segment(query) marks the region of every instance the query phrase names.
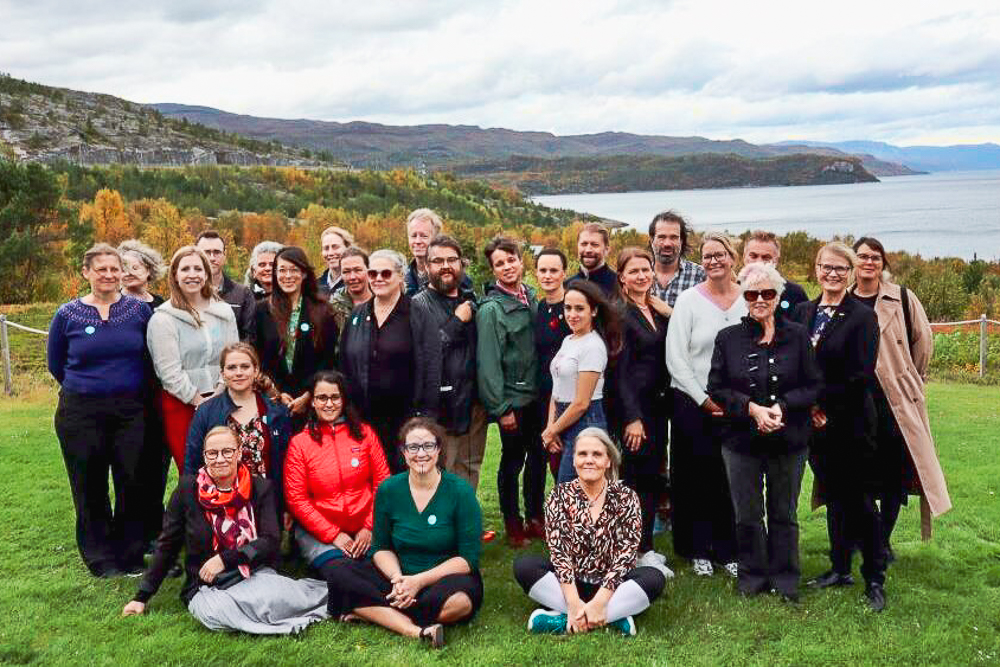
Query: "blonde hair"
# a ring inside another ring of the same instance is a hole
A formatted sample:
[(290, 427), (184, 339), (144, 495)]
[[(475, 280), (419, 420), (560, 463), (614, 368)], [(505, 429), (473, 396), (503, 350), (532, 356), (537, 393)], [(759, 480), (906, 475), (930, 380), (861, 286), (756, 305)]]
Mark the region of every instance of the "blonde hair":
[(340, 227), (334, 226), (330, 226), (321, 232), (321, 240), (328, 235), (337, 235), (343, 240), (345, 247), (351, 247), (354, 243), (354, 236), (346, 230)]
[(858, 263), (857, 255), (851, 247), (839, 241), (834, 241), (826, 244), (819, 249), (816, 256), (816, 264), (818, 265), (824, 253), (829, 252), (847, 261), (850, 267), (847, 277), (847, 284), (853, 283), (855, 269)]
[(735, 248), (736, 246), (732, 238), (724, 233), (711, 231), (704, 234), (699, 247), (699, 252), (701, 252), (706, 244), (713, 241), (722, 245), (725, 251), (729, 256), (733, 264), (734, 269), (731, 272), (731, 281), (736, 282), (737, 280), (735, 270), (735, 266), (738, 261), (738, 255)]
[(583, 224), (577, 236), (578, 242), (580, 237), (584, 233), (596, 233), (601, 236), (606, 247), (610, 247), (610, 233), (607, 227), (599, 223), (593, 222)]
[(605, 430), (598, 427), (589, 427), (582, 430), (577, 436), (574, 442), (574, 447), (583, 437), (590, 437), (599, 441), (604, 445), (611, 464), (606, 472), (606, 476), (609, 482), (614, 482), (618, 480), (622, 458), (619, 450)]
[(201, 327), (202, 321), (196, 309), (191, 304), (179, 285), (176, 275), (180, 262), (185, 258), (193, 255), (199, 257), (205, 272), (205, 282), (200, 292), (203, 297), (209, 300), (213, 298), (214, 292), (211, 282), (211, 274), (210, 265), (206, 255), (195, 246), (189, 245), (182, 247), (175, 252), (171, 260), (169, 272), (170, 302), (172, 306), (189, 313), (195, 321), (197, 327)]

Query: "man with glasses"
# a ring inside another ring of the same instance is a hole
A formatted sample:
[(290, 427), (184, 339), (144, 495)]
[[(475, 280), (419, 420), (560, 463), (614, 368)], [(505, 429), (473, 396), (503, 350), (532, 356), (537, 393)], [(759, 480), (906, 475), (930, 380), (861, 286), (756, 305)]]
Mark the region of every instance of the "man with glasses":
[[(743, 252), (743, 266), (756, 262), (770, 265), (777, 270), (780, 257), (780, 242), (774, 233), (761, 230), (753, 230), (744, 243)], [(779, 317), (790, 317), (797, 305), (808, 300), (805, 290), (799, 285), (786, 279), (785, 286), (780, 296), (775, 314)]]
[(673, 308), (679, 293), (704, 281), (706, 277), (704, 270), (700, 265), (683, 259), (689, 248), (688, 241), (689, 229), (685, 219), (673, 211), (668, 211), (657, 214), (650, 223), (648, 233), (651, 248), (655, 261), (654, 271), (656, 279), (653, 286), (653, 293)]
[(224, 269), (227, 260), (225, 240), (216, 230), (205, 230), (198, 235), (195, 246), (208, 257), (213, 287), (222, 299), (231, 306), (235, 315), (240, 341), (248, 341), (254, 330), (254, 316), (257, 302), (249, 288), (235, 282), (226, 275)]
[(464, 260), (459, 242), (448, 236), (440, 235), (431, 240), (427, 250), (428, 285), (412, 298), (411, 311), (414, 321), (414, 337), (415, 351), (424, 361), (420, 375), (416, 379), (416, 408), (419, 413), (438, 422), (447, 431), (441, 445), (444, 468), (464, 479), (473, 489), (477, 489), (486, 441), (486, 414), (477, 399), (476, 374), (476, 298), (472, 289), (463, 287), (465, 281)]

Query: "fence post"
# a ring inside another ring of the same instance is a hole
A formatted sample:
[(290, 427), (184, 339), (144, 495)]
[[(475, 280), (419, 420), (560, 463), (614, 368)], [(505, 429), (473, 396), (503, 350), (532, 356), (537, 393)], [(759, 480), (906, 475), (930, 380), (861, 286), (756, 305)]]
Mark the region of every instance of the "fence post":
[(984, 378), (986, 373), (987, 351), (988, 344), (987, 329), (987, 317), (985, 313), (981, 314), (980, 325), (979, 374), (980, 378)]
[(2, 358), (4, 373), (4, 382), (5, 392), (8, 396), (13, 395), (12, 371), (11, 367), (9, 343), (7, 320), (6, 314), (0, 313), (0, 346), (2, 346)]

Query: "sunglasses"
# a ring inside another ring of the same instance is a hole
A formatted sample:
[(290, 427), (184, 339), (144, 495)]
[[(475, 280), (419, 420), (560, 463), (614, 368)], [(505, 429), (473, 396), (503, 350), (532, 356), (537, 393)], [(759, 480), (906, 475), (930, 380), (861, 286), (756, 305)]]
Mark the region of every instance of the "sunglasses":
[(391, 279), (395, 272), (390, 269), (374, 270), (376, 269), (369, 269), (367, 272), (368, 278), (371, 280), (377, 280), (380, 276), (383, 281), (387, 281)]
[(777, 297), (777, 291), (773, 289), (755, 290), (749, 289), (744, 291), (744, 299), (748, 302), (754, 302), (761, 298), (765, 301), (771, 301)]

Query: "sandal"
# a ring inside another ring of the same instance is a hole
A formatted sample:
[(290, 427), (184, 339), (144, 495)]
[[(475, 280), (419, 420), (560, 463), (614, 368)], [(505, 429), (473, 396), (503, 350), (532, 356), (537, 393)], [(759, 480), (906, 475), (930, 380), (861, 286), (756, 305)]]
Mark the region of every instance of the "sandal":
[(435, 649), (443, 647), (445, 645), (443, 624), (435, 624), (420, 629), (419, 638), (422, 642), (425, 641), (429, 643), (431, 647)]
[(360, 617), (353, 613), (346, 613), (339, 616), (338, 620), (342, 623), (349, 624), (359, 624), (364, 623), (364, 620)]

